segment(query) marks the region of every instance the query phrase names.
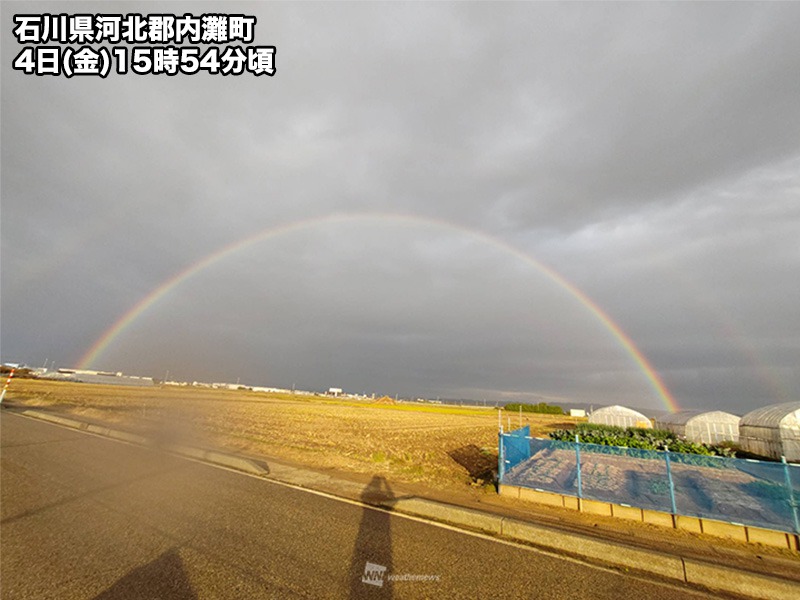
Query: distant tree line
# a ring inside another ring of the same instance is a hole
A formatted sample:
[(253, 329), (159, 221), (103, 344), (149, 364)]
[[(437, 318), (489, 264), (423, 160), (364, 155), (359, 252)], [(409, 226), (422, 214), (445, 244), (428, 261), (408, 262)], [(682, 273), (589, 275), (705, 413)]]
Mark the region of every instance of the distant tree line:
[(556, 405), (551, 405), (543, 402), (538, 404), (516, 403), (512, 403), (504, 405), (504, 410), (508, 411), (517, 412), (521, 411), (523, 412), (545, 414), (555, 414), (562, 415), (566, 414), (563, 408)]

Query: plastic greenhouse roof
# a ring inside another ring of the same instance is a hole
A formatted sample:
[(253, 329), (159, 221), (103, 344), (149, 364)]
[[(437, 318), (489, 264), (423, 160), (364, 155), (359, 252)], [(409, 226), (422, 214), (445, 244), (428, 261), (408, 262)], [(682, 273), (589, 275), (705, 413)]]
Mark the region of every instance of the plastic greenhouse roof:
[(743, 416), (740, 422), (740, 426), (779, 427), (781, 422), (784, 418), (797, 411), (800, 411), (800, 402), (790, 402), (763, 407), (750, 412)]
[(591, 414), (606, 414), (626, 416), (637, 417), (641, 418), (645, 420), (650, 420), (645, 415), (635, 410), (619, 405), (614, 405), (597, 409)]
[(736, 415), (722, 411), (683, 410), (676, 413), (672, 413), (661, 416), (655, 420), (659, 423), (667, 423), (673, 425), (685, 425), (690, 421), (696, 419), (703, 422), (731, 423), (735, 422), (739, 422), (740, 417)]

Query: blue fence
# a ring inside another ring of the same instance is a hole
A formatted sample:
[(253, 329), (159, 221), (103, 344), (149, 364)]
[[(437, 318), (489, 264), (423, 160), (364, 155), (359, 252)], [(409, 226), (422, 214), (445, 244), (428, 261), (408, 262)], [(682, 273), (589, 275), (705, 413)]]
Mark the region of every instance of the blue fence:
[(528, 427), (500, 435), (499, 464), (499, 479), (501, 484), (525, 487), (611, 503), (667, 512), (672, 514), (712, 519), (796, 533), (800, 533), (798, 514), (800, 498), (800, 465), (646, 450), (531, 438)]

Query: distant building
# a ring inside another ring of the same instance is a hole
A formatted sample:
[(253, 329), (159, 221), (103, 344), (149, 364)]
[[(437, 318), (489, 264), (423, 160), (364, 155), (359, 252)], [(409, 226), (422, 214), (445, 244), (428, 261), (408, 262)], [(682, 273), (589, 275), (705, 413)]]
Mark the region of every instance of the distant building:
[(586, 417), (586, 411), (583, 409), (570, 409), (568, 414), (572, 417)]
[(216, 389), (238, 390), (245, 387), (238, 384), (226, 383), (218, 382), (214, 382), (209, 384), (211, 388)]
[(269, 387), (254, 386), (249, 388), (250, 390), (255, 392), (272, 393), (291, 393), (291, 390), (279, 388)]
[(70, 374), (82, 376), (94, 376), (117, 377), (122, 377), (124, 373), (120, 372), (111, 372), (91, 370), (81, 369), (77, 369), (59, 368), (57, 372), (64, 374)]
[(616, 426), (626, 428), (630, 427), (643, 428), (652, 428), (652, 423), (646, 416), (632, 409), (618, 405), (600, 408), (589, 415), (589, 423)]
[(149, 387), (154, 385), (154, 381), (151, 377), (129, 376), (123, 375), (122, 372), (107, 372), (86, 370), (68, 369), (59, 369), (55, 372), (48, 371), (39, 375), (39, 378), (54, 380), (96, 384), (119, 385), (145, 387)]
[(332, 387), (328, 390), (327, 394), (333, 396), (340, 396), (343, 392), (344, 391), (340, 388), (336, 388)]

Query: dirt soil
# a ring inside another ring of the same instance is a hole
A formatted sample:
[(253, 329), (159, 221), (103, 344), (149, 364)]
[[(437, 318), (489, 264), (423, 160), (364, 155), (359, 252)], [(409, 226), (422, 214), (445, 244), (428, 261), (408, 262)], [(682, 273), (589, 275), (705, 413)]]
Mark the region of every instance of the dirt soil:
[[(340, 399), (312, 396), (198, 388), (162, 387), (145, 388), (25, 379), (15, 379), (6, 400), (17, 406), (39, 407), (60, 413), (121, 425), (130, 430), (154, 432), (173, 441), (219, 447), (244, 454), (268, 456), (319, 469), (333, 469), (358, 473), (384, 475), (398, 481), (421, 483), (439, 489), (491, 486), (497, 469), (497, 440), (498, 418), (496, 409), (426, 405), (380, 401)], [(568, 416), (523, 414), (522, 424), (531, 426), (532, 436), (544, 436), (551, 430), (572, 427), (579, 420)], [(504, 426), (519, 426), (519, 415), (503, 413)]]

